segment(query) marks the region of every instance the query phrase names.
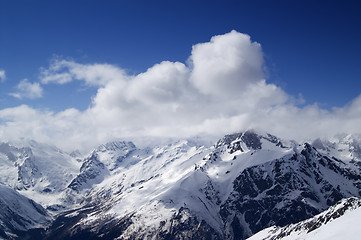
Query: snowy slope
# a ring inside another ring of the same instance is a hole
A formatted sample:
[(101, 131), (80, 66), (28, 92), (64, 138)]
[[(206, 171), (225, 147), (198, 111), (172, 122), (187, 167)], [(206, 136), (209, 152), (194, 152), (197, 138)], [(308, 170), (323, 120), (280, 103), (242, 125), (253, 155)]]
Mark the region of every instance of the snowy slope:
[(10, 188), (0, 184), (0, 239), (3, 238), (7, 239), (8, 238), (15, 237), (14, 233), (21, 231), (26, 231), (33, 228), (37, 228), (47, 226), (50, 224), (51, 220), (50, 216), (46, 212), (40, 205), (29, 199), (21, 195), (14, 190)]
[[(180, 182), (195, 171), (196, 164), (204, 162), (203, 158), (210, 150), (198, 145), (191, 141), (180, 141), (169, 145), (142, 149), (135, 148), (129, 143), (125, 144), (129, 147), (124, 148), (124, 143), (116, 142), (105, 144), (113, 146), (117, 145), (117, 152), (113, 149), (104, 151), (103, 147), (97, 148), (87, 159), (97, 163), (101, 162), (103, 164), (90, 164), (98, 169), (103, 169), (107, 174), (96, 174), (88, 178), (90, 184), (80, 190), (85, 196), (85, 204), (91, 207), (85, 216), (82, 208), (63, 216), (72, 222), (72, 219), (81, 217), (81, 220), (73, 227), (75, 232), (78, 228), (96, 228), (102, 225), (104, 219), (122, 222), (122, 218), (128, 218), (131, 214), (132, 225), (125, 234), (147, 234), (149, 228), (156, 228), (160, 226), (162, 221), (170, 219), (184, 202), (176, 202), (178, 198), (183, 197), (176, 194), (173, 189), (177, 189)], [(93, 181), (95, 175), (104, 177), (103, 180), (97, 183)], [(82, 167), (85, 167), (88, 161), (86, 159)], [(192, 197), (192, 190), (187, 194)], [(148, 228), (142, 232), (140, 228)], [(99, 171), (90, 171), (94, 173)], [(58, 239), (66, 237), (62, 236)]]
[(283, 227), (272, 227), (265, 229), (249, 238), (248, 240), (270, 240), (274, 239), (291, 240), (337, 240), (342, 239), (355, 240), (360, 239), (361, 233), (361, 229), (358, 221), (361, 219), (361, 200), (356, 198), (350, 198), (348, 199), (344, 199), (334, 206), (310, 219)]

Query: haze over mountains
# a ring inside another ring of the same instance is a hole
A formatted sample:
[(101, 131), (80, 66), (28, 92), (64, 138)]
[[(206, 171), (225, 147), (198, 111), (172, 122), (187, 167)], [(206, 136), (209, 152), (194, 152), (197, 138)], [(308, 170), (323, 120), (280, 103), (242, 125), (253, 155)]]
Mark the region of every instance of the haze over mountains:
[[(356, 199), (344, 201), (357, 202), (361, 195), (361, 149), (359, 136), (345, 135), (326, 140), (318, 139), (311, 143), (301, 143), (291, 140), (281, 139), (270, 134), (257, 131), (248, 131), (225, 136), (210, 147), (193, 140), (176, 141), (163, 145), (138, 148), (134, 143), (125, 141), (115, 141), (101, 145), (89, 153), (83, 155), (78, 152), (67, 153), (53, 146), (32, 141), (0, 144), (0, 160), (2, 167), (0, 172), (1, 188), (0, 236), (5, 239), (188, 239), (245, 239), (268, 227), (294, 224), (316, 216), (343, 199)], [(262, 235), (273, 234), (279, 229), (275, 227)], [(355, 218), (359, 211), (346, 215)], [(352, 209), (357, 209), (359, 205), (352, 204)], [(346, 210), (338, 214), (341, 218)], [(327, 220), (319, 225), (329, 224)]]

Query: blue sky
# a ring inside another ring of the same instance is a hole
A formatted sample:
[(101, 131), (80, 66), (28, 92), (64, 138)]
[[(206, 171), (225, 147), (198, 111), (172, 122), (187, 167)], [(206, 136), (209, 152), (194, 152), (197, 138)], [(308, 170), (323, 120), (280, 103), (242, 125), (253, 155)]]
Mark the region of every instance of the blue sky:
[[(291, 95), (301, 93), (307, 102), (317, 102), (328, 107), (344, 105), (359, 94), (361, 73), (361, 4), (357, 1), (18, 1), (1, 1), (1, 32), (0, 67), (6, 71), (7, 81), (1, 88), (1, 98), (4, 106), (13, 106), (20, 103), (14, 99), (4, 99), (18, 81), (27, 78), (32, 81), (36, 81), (39, 73), (39, 68), (48, 66), (50, 59), (55, 55), (72, 58), (80, 62), (89, 63), (94, 62), (114, 64), (135, 73), (142, 72), (156, 63), (166, 60), (184, 62), (189, 56), (192, 44), (208, 41), (213, 35), (224, 34), (234, 29), (240, 32), (249, 34), (253, 40), (261, 44), (266, 57), (266, 63), (269, 73), (268, 80), (283, 86)], [(82, 108), (87, 107), (88, 94), (75, 92), (72, 85), (64, 89), (58, 90), (61, 94), (71, 93), (71, 99), (84, 96), (86, 99), (77, 105)], [(62, 109), (61, 105), (52, 101), (46, 104), (34, 100), (34, 105)], [(64, 103), (65, 107), (69, 107), (72, 103)]]
[[(89, 84), (89, 80), (71, 81), (65, 84), (42, 82), (42, 74), (56, 61), (66, 61), (84, 66), (99, 64), (107, 64), (125, 72), (127, 76), (137, 76), (163, 61), (178, 62), (188, 64), (193, 45), (209, 42), (213, 36), (227, 34), (233, 30), (249, 35), (252, 42), (258, 42), (262, 48), (264, 77), (268, 84), (273, 84), (284, 92), (290, 100), (294, 98), (296, 108), (304, 109), (317, 103), (318, 111), (332, 111), (333, 107), (341, 108), (352, 103), (361, 93), (361, 4), (357, 1), (213, 1), (93, 1), (34, 1), (2, 0), (0, 5), (0, 69), (5, 74), (0, 83), (0, 109), (15, 109), (22, 104), (35, 111), (48, 111), (55, 115), (72, 107), (83, 113), (93, 105), (99, 89), (106, 88), (104, 84)], [(38, 84), (39, 89), (32, 97), (21, 91), (20, 82), (27, 86)], [(9, 124), (9, 117), (2, 116), (3, 120)]]

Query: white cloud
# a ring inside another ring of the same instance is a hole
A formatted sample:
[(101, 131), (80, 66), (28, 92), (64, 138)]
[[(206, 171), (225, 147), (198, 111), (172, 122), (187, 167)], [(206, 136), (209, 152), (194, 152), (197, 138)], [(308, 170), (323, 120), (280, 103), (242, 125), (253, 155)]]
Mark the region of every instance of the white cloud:
[(6, 78), (6, 74), (5, 71), (6, 70), (0, 69), (0, 82), (5, 82)]
[[(151, 67), (146, 71), (135, 76), (127, 75), (124, 70), (110, 64), (82, 64), (71, 61), (56, 60), (51, 63), (49, 68), (41, 70), (41, 83), (46, 84), (54, 83), (61, 84), (76, 80), (82, 81), (87, 85), (98, 87), (98, 91), (92, 99), (92, 105), (85, 111), (70, 109), (57, 113), (46, 111), (42, 111), (25, 106), (0, 110), (0, 119), (3, 123), (0, 127), (0, 138), (19, 137), (25, 136), (41, 141), (50, 141), (69, 150), (75, 147), (90, 147), (114, 138), (167, 137), (175, 137), (184, 138), (202, 134), (220, 137), (225, 134), (252, 128), (260, 129), (280, 136), (299, 140), (310, 139), (322, 136), (330, 136), (341, 132), (352, 133), (361, 133), (361, 96), (342, 108), (325, 110), (316, 105), (308, 105), (301, 107), (295, 104), (295, 98), (287, 94), (279, 87), (264, 80), (262, 50), (259, 44), (251, 41), (249, 36), (233, 31), (227, 34), (213, 37), (210, 42), (194, 45), (188, 64), (165, 61)], [(26, 86), (34, 86), (27, 81), (24, 81)]]
[(193, 46), (190, 59), (193, 66), (191, 81), (200, 92), (219, 96), (239, 94), (248, 84), (258, 82), (264, 78), (263, 71), (263, 56), (260, 44), (251, 41), (249, 36), (232, 30), (229, 34), (212, 37), (211, 41), (207, 43), (203, 43)]
[(108, 64), (92, 64), (86, 65), (77, 63), (72, 61), (56, 59), (51, 62), (49, 69), (41, 69), (40, 79), (42, 84), (54, 83), (59, 84), (63, 84), (68, 83), (74, 80), (79, 80), (84, 81), (87, 85), (92, 86), (103, 86), (108, 83), (115, 80), (124, 80), (128, 77), (125, 72), (125, 71), (115, 66)]
[(164, 62), (157, 64), (150, 68), (144, 73), (141, 73), (129, 82), (126, 93), (126, 98), (130, 101), (140, 101), (144, 103), (148, 103), (177, 102), (190, 91), (187, 80), (189, 73), (189, 69), (182, 63), (178, 62), (172, 63), (173, 62), (164, 61)]
[(16, 87), (16, 88), (18, 91), (14, 93), (9, 93), (9, 95), (13, 96), (13, 97), (21, 99), (23, 98), (27, 98), (32, 99), (41, 98), (43, 93), (43, 90), (39, 83), (36, 82), (32, 83), (27, 79), (23, 79)]

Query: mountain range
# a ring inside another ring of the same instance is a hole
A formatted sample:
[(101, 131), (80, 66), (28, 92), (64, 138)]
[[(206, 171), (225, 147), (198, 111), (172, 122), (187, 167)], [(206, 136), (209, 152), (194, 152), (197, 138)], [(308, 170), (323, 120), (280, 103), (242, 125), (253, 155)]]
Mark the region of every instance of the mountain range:
[[(126, 141), (115, 141), (104, 144), (85, 154), (77, 152), (67, 153), (54, 146), (33, 141), (0, 142), (0, 238), (7, 239), (245, 239), (278, 239), (302, 234), (328, 231), (328, 225), (360, 217), (361, 177), (361, 142), (358, 136), (340, 135), (331, 139), (318, 139), (310, 143), (281, 139), (270, 134), (252, 130), (224, 136), (212, 146), (205, 146), (194, 140), (173, 141), (166, 145), (138, 148), (134, 143)], [(327, 220), (329, 215), (333, 215), (332, 220)]]

